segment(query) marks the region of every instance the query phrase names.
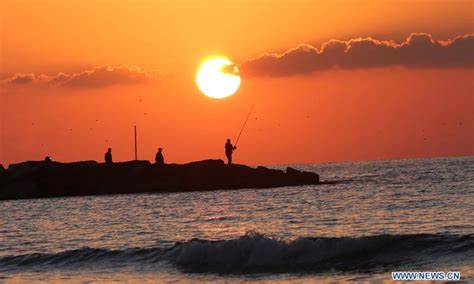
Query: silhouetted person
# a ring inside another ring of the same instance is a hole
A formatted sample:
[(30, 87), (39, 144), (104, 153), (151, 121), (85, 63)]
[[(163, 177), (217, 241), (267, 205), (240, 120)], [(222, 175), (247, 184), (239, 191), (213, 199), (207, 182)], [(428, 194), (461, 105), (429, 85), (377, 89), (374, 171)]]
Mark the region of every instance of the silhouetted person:
[(233, 151), (237, 149), (235, 145), (234, 147), (231, 143), (230, 139), (227, 139), (227, 141), (225, 145), (225, 152), (228, 162), (229, 165), (232, 164), (232, 157)]
[(108, 150), (105, 154), (104, 160), (105, 158), (105, 163), (113, 163), (112, 158), (112, 149), (110, 148), (108, 148)]
[(51, 156), (46, 156), (44, 160), (44, 162), (51, 163), (52, 161), (53, 160), (49, 157)]
[(162, 152), (162, 148), (159, 148), (157, 154), (156, 152), (155, 161), (157, 165), (164, 165), (164, 157)]

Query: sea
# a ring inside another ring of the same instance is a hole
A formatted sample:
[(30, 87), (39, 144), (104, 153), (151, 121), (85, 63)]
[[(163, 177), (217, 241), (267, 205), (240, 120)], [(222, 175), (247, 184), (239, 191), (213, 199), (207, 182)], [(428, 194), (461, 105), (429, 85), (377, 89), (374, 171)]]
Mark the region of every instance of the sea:
[(391, 282), (394, 271), (460, 272), (461, 281), (474, 282), (474, 157), (446, 158), (271, 166), (283, 169), (287, 166), (319, 173), (322, 180), (336, 182), (332, 184), (272, 188), (153, 194), (139, 194), (0, 201), (0, 283), (92, 283), (96, 282), (159, 283), (213, 282), (218, 283), (313, 283), (354, 281), (359, 282)]

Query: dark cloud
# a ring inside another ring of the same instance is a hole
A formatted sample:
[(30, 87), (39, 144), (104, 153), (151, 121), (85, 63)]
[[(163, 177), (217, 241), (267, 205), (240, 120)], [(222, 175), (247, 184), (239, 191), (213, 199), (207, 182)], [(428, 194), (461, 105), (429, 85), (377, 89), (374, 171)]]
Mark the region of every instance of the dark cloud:
[(35, 76), (32, 74), (17, 74), (13, 76), (13, 77), (5, 79), (6, 80), (1, 82), (8, 82), (9, 84), (16, 85), (24, 85), (32, 83), (35, 81)]
[(305, 44), (289, 50), (281, 54), (265, 54), (257, 58), (245, 62), (240, 66), (242, 74), (261, 76), (286, 76), (303, 74), (335, 68), (346, 69), (392, 67), (397, 66), (409, 68), (474, 68), (474, 34), (460, 36), (447, 41), (435, 41), (430, 34), (414, 33), (409, 36), (405, 42), (398, 44), (392, 41), (382, 41), (371, 38), (360, 38), (347, 41), (333, 40), (323, 43), (320, 49), (313, 46)]
[(73, 88), (100, 88), (115, 85), (126, 85), (144, 83), (152, 81), (154, 79), (151, 74), (136, 67), (123, 66), (119, 67), (101, 66), (92, 69), (77, 73), (59, 73), (53, 76), (30, 74), (16, 74), (13, 76), (0, 81), (0, 86), (8, 87), (19, 86), (39, 85), (68, 87)]

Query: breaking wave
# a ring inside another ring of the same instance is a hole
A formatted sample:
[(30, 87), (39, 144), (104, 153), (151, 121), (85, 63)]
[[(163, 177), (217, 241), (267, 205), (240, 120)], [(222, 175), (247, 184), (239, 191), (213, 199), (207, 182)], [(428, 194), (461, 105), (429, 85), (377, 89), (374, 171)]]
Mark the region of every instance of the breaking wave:
[(235, 273), (274, 272), (296, 272), (301, 271), (314, 272), (331, 270), (350, 271), (385, 269), (401, 266), (406, 267), (413, 265), (440, 263), (445, 265), (447, 260), (451, 262), (474, 262), (474, 235), (417, 234), (413, 235), (381, 235), (361, 237), (302, 237), (290, 240), (279, 239), (253, 232), (238, 238), (220, 241), (214, 241), (195, 239), (166, 248), (134, 248), (119, 250), (112, 250), (97, 248), (84, 248), (56, 253), (37, 253), (0, 257), (0, 271), (8, 271), (21, 269), (62, 268), (95, 267), (99, 266), (154, 265), (161, 263), (168, 263), (179, 268), (192, 272)]

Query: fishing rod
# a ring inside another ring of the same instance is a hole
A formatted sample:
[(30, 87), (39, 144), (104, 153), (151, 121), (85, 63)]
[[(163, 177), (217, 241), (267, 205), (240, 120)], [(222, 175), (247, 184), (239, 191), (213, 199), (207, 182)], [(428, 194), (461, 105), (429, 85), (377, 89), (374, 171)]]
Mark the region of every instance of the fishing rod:
[(235, 147), (236, 147), (243, 131), (247, 123), (252, 111), (254, 107), (254, 104), (253, 104), (241, 128), (235, 143), (234, 146)]

